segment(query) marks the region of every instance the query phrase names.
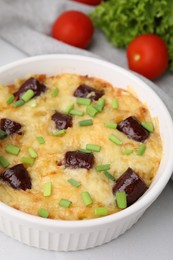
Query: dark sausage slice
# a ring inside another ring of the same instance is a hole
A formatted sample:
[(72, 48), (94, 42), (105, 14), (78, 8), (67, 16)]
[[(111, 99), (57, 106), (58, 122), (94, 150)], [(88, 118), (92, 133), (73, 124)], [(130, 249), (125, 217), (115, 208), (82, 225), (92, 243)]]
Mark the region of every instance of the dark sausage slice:
[(1, 179), (13, 188), (16, 189), (23, 189), (21, 190), (31, 189), (31, 179), (28, 172), (23, 165), (24, 164), (19, 164), (9, 168), (8, 168), (0, 175), (0, 179)]
[(149, 137), (150, 133), (141, 125), (140, 121), (137, 120), (136, 117), (132, 116), (130, 116), (118, 124), (117, 129), (125, 134), (130, 138), (134, 140), (139, 142), (143, 142)]
[(9, 135), (11, 135), (15, 133), (19, 133), (22, 127), (23, 126), (19, 123), (11, 120), (7, 118), (4, 118), (0, 120), (0, 129), (7, 133)]
[(144, 181), (141, 179), (139, 175), (130, 168), (128, 168), (124, 173), (116, 182), (113, 188), (113, 193), (124, 191), (126, 192), (127, 200), (127, 206), (129, 206), (131, 205), (141, 197), (148, 188)]
[(92, 168), (94, 164), (94, 155), (91, 153), (86, 153), (79, 151), (67, 151), (65, 155), (65, 165), (66, 167), (77, 168), (83, 168), (88, 169), (88, 170)]
[(56, 112), (52, 115), (51, 119), (55, 122), (56, 128), (57, 129), (59, 130), (66, 129), (69, 127), (72, 127), (72, 116), (60, 113), (61, 112)]
[(102, 90), (98, 90), (85, 84), (81, 84), (75, 91), (73, 95), (76, 97), (89, 98), (92, 100), (98, 100), (100, 98), (104, 95), (104, 91)]
[(34, 92), (35, 93), (33, 97), (38, 96), (42, 93), (46, 91), (47, 88), (43, 83), (36, 79), (32, 77), (30, 78), (23, 83), (20, 87), (17, 92), (14, 93), (14, 95), (17, 99), (17, 100), (22, 98), (23, 95), (27, 90), (32, 89)]

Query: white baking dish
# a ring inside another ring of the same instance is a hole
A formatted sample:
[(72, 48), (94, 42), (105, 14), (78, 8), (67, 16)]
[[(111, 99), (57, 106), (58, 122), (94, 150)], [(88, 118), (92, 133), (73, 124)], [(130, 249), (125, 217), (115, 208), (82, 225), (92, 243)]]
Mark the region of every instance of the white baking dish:
[(64, 251), (84, 249), (97, 246), (110, 241), (126, 231), (139, 219), (144, 212), (159, 195), (170, 178), (173, 168), (173, 161), (171, 152), (173, 145), (173, 123), (168, 111), (163, 103), (153, 90), (149, 86), (136, 76), (129, 72), (119, 67), (98, 59), (86, 57), (70, 55), (47, 55), (45, 56), (39, 56), (30, 58), (10, 64), (0, 68), (0, 84), (6, 84), (13, 83), (15, 79), (24, 77), (28, 74), (42, 74), (53, 75), (64, 72), (69, 72), (97, 77), (101, 78), (113, 84), (114, 86), (122, 88), (132, 87), (141, 101), (147, 103), (152, 116), (157, 116), (159, 121), (161, 138), (163, 143), (163, 157), (157, 174), (152, 184), (145, 194), (135, 203), (128, 208), (118, 213), (108, 216), (92, 220), (70, 221), (64, 221), (45, 219), (29, 215), (14, 209), (0, 202), (0, 230), (11, 237), (31, 246), (51, 250)]

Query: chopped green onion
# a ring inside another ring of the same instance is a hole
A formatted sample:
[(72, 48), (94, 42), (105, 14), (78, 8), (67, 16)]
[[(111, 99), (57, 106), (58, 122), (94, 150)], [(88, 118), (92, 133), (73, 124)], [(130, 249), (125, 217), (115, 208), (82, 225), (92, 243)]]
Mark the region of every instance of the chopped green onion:
[(93, 120), (91, 119), (87, 119), (89, 120), (85, 120), (79, 121), (79, 125), (82, 126), (88, 126), (93, 125)]
[(12, 104), (15, 99), (15, 97), (16, 96), (12, 95), (7, 99), (6, 104), (8, 105)]
[(141, 144), (138, 150), (136, 151), (137, 155), (143, 155), (146, 149), (146, 145), (145, 144)]
[(81, 183), (71, 178), (71, 179), (68, 180), (68, 181), (71, 185), (75, 187), (79, 187), (81, 184)]
[(115, 177), (112, 175), (107, 171), (105, 171), (104, 174), (107, 178), (113, 181), (115, 181)]
[(36, 137), (36, 138), (39, 144), (44, 144), (45, 142), (44, 138), (41, 136), (40, 136)]
[(125, 191), (121, 191), (123, 192), (116, 192), (115, 196), (116, 194), (116, 200), (118, 208), (123, 209), (127, 207), (127, 200)]
[(35, 99), (31, 100), (29, 103), (30, 107), (34, 108), (35, 107), (37, 106), (37, 103)]
[(91, 153), (91, 151), (84, 149), (80, 148), (82, 149), (78, 149), (78, 151), (85, 153)]
[(81, 111), (76, 109), (72, 109), (70, 112), (70, 115), (83, 116), (84, 114), (85, 113)]
[(122, 150), (122, 154), (127, 155), (129, 155), (133, 153), (133, 150), (131, 149), (125, 149), (127, 150)]
[(60, 136), (66, 133), (66, 130), (64, 129), (60, 130), (59, 130), (53, 133), (54, 136)]
[(99, 111), (100, 113), (103, 109), (105, 105), (106, 100), (104, 99), (106, 98), (100, 98), (97, 102), (98, 108), (100, 109)]
[(106, 171), (110, 169), (110, 164), (106, 164), (104, 165), (98, 165), (95, 167), (96, 171)]
[(84, 192), (80, 195), (82, 195), (82, 198), (85, 205), (87, 206), (93, 203), (92, 199), (89, 193), (88, 192)]
[(38, 156), (37, 152), (32, 148), (29, 148), (28, 151), (31, 157), (33, 158), (37, 158)]
[(7, 137), (7, 133), (4, 131), (0, 129), (0, 139), (3, 139)]
[(59, 203), (60, 206), (65, 208), (69, 208), (71, 206), (72, 202), (66, 199), (61, 199)]
[(95, 215), (98, 216), (104, 216), (108, 215), (108, 209), (104, 207), (97, 207), (99, 208), (95, 208)]
[(105, 127), (113, 129), (116, 129), (117, 127), (117, 123), (113, 122), (107, 122), (103, 125), (105, 125)]
[(25, 104), (25, 101), (21, 99), (13, 103), (14, 108), (15, 107), (19, 107)]
[(86, 148), (87, 150), (91, 151), (100, 152), (101, 148), (102, 147), (98, 145), (88, 144), (87, 143)]
[(71, 104), (65, 109), (64, 113), (67, 114), (69, 114), (72, 109), (73, 111), (74, 105), (75, 104)]
[(51, 196), (52, 192), (52, 183), (50, 182), (48, 182), (44, 184), (43, 189), (43, 194), (46, 198), (47, 197)]
[(141, 124), (144, 128), (150, 132), (153, 132), (154, 130), (154, 126), (152, 122), (141, 122)]
[(118, 102), (118, 98), (117, 100), (116, 98), (112, 100), (112, 108), (114, 109), (118, 109), (119, 103)]
[(43, 208), (41, 208), (38, 210), (38, 214), (40, 217), (47, 218), (49, 217), (49, 211)]
[(22, 99), (22, 100), (26, 102), (30, 100), (34, 95), (35, 94), (33, 90), (31, 89), (29, 89), (23, 94)]
[(87, 98), (77, 98), (76, 100), (77, 104), (84, 105), (90, 105), (91, 101), (91, 99)]
[(56, 88), (52, 91), (51, 95), (52, 97), (56, 97), (59, 91), (59, 90), (60, 89)]
[(16, 146), (10, 144), (6, 146), (5, 149), (6, 152), (13, 155), (18, 155), (20, 151), (20, 148)]
[(121, 145), (122, 143), (122, 142), (118, 137), (113, 134), (112, 133), (109, 137), (109, 140), (118, 145)]
[(92, 117), (94, 117), (98, 112), (92, 105), (88, 105), (86, 109), (87, 114), (91, 116)]
[(22, 163), (28, 164), (32, 166), (33, 165), (35, 160), (33, 159), (35, 158), (26, 157), (22, 157), (21, 160)]
[(0, 157), (0, 165), (4, 168), (8, 167), (10, 164), (6, 159), (5, 157), (1, 156)]

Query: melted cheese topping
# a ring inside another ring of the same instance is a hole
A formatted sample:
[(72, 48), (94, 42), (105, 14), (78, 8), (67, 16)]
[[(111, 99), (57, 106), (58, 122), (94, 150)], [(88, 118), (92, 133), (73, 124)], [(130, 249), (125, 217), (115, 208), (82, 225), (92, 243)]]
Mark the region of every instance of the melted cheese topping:
[[(19, 135), (15, 134), (12, 136), (0, 141), (1, 150), (0, 154), (9, 160), (11, 167), (21, 162), (21, 157), (29, 157), (28, 148), (32, 147), (37, 151), (38, 155), (33, 166), (25, 165), (32, 179), (32, 189), (24, 191), (14, 189), (2, 181), (0, 181), (0, 200), (8, 205), (17, 209), (33, 215), (38, 215), (38, 208), (46, 208), (50, 213), (49, 218), (68, 220), (74, 220), (95, 218), (94, 209), (100, 206), (107, 207), (110, 214), (118, 211), (112, 189), (114, 182), (110, 180), (101, 172), (96, 172), (95, 168), (90, 170), (66, 168), (62, 165), (59, 167), (57, 162), (62, 162), (67, 151), (72, 151), (81, 148), (85, 148), (88, 143), (101, 146), (101, 152), (94, 152), (95, 160), (95, 165), (106, 164), (111, 164), (110, 173), (117, 179), (130, 167), (142, 177), (149, 187), (157, 171), (162, 155), (162, 146), (157, 123), (157, 120), (151, 119), (150, 114), (146, 106), (139, 101), (135, 96), (128, 91), (113, 87), (108, 83), (102, 80), (85, 76), (70, 74), (64, 74), (50, 77), (35, 76), (42, 80), (48, 88), (46, 92), (35, 98), (36, 106), (32, 107), (33, 99), (20, 107), (16, 108), (12, 105), (6, 105), (6, 101), (10, 94), (18, 89), (22, 81), (20, 80), (11, 86), (0, 86), (0, 117), (10, 119), (23, 124), (23, 135)], [(141, 121), (152, 121), (155, 127), (154, 131), (146, 142), (147, 148), (145, 152), (141, 157), (135, 153), (139, 147), (140, 143), (128, 138), (125, 134), (117, 130), (106, 128), (104, 122), (119, 122), (131, 115), (135, 116)], [(91, 118), (86, 112), (86, 106), (76, 104), (76, 98), (73, 94), (77, 87), (84, 83), (97, 89), (104, 89), (105, 93), (106, 104), (103, 111), (97, 114), (93, 119), (94, 125), (81, 128), (77, 122)], [(73, 126), (67, 129), (65, 134), (61, 136), (53, 136), (52, 133), (55, 129), (55, 125), (51, 118), (55, 111), (64, 112), (67, 107), (73, 103), (75, 104), (75, 108), (85, 112), (84, 116), (73, 116)], [(11, 155), (6, 153), (4, 148), (8, 143), (18, 146), (21, 150), (18, 156)], [(52, 193), (50, 197), (43, 197), (43, 185), (51, 180), (53, 187)], [(88, 191), (92, 198), (93, 204), (89, 206), (85, 206), (81, 196), (83, 191)], [(113, 133), (122, 140), (123, 144), (119, 146), (113, 143), (107, 138)], [(59, 207), (59, 202), (62, 198), (70, 200), (73, 204), (68, 208)], [(71, 178), (81, 182), (81, 186), (77, 188), (72, 186), (67, 180)], [(119, 102), (119, 109), (113, 110), (111, 104), (113, 98), (117, 98)], [(129, 155), (122, 154), (122, 149), (133, 149), (133, 153)], [(51, 97), (52, 90), (58, 86), (59, 92), (56, 97)], [(35, 137), (43, 136), (45, 140), (45, 144), (39, 144)], [(0, 165), (0, 173), (4, 170)]]

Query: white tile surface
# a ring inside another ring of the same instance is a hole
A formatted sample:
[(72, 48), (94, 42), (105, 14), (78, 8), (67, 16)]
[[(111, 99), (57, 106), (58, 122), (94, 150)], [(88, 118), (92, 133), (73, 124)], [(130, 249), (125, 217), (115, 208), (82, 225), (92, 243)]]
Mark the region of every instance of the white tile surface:
[[(0, 234), (0, 259), (5, 260), (39, 260), (37, 259), (46, 260), (90, 260), (132, 260), (136, 259), (141, 260), (173, 260), (173, 249), (172, 251), (173, 242), (173, 182), (170, 181), (158, 199), (152, 205), (134, 227), (117, 239), (107, 244), (93, 249), (76, 252), (67, 252), (69, 253), (47, 251), (26, 246), (12, 239), (1, 233)], [(26, 55), (15, 48), (6, 43), (2, 40), (0, 40), (0, 66), (16, 60), (26, 57)], [(159, 83), (163, 88), (165, 83), (165, 82), (163, 77)], [(167, 83), (170, 85), (172, 80)]]

